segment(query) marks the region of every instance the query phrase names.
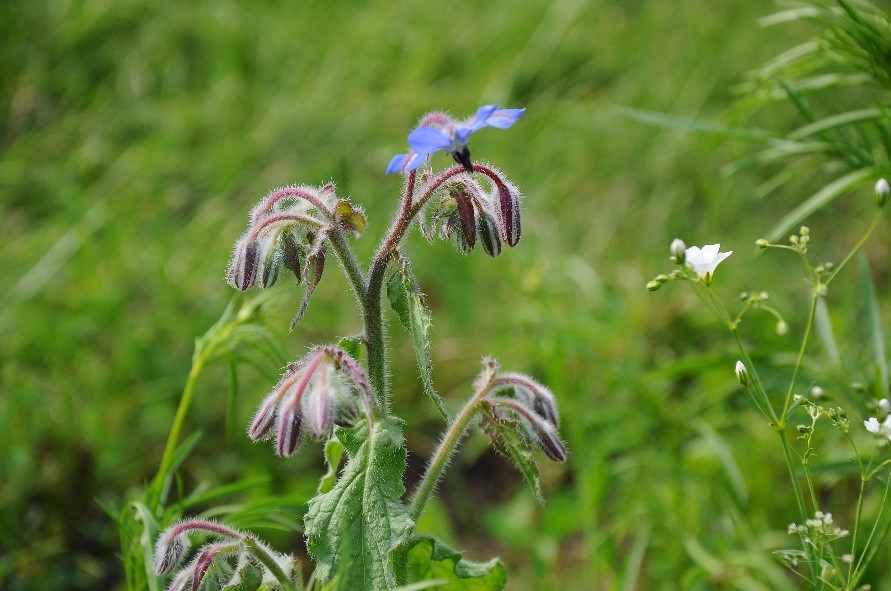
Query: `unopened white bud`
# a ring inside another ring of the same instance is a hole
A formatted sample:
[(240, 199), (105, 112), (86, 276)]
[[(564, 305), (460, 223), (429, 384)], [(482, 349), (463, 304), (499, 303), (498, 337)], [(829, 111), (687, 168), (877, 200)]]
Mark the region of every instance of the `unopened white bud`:
[(884, 205), (887, 200), (888, 195), (891, 194), (891, 186), (885, 178), (881, 178), (876, 183), (874, 188), (876, 204), (880, 207)]
[(676, 238), (671, 242), (670, 251), (672, 256), (675, 263), (682, 265), (685, 263), (685, 258), (686, 246), (683, 240)]
[(746, 368), (744, 364), (740, 359), (736, 363), (735, 370), (736, 376), (741, 385), (746, 386), (748, 383), (748, 373)]

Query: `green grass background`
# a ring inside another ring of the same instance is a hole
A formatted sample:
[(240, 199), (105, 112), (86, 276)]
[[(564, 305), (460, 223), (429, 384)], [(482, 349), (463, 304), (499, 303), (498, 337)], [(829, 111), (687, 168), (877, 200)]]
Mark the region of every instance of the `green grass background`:
[[(642, 288), (653, 275), (669, 270), (667, 244), (678, 235), (691, 244), (719, 242), (736, 253), (718, 272), (718, 289), (729, 299), (742, 288), (769, 288), (795, 330), (805, 293), (797, 267), (779, 257), (758, 257), (752, 245), (779, 217), (826, 180), (814, 175), (767, 199), (755, 201), (752, 190), (768, 171), (722, 176), (721, 169), (751, 146), (645, 126), (622, 115), (622, 105), (719, 122), (726, 121), (746, 72), (814, 31), (799, 27), (761, 29), (755, 21), (777, 7), (767, 0), (420, 2), (57, 1), (0, 2), (0, 569), (3, 589), (102, 589), (123, 585), (116, 529), (95, 500), (122, 506), (153, 474), (187, 373), (194, 339), (216, 320), (232, 295), (222, 273), (252, 204), (272, 186), (336, 181), (340, 193), (365, 206), (371, 224), (355, 247), (367, 260), (399, 199), (400, 179), (382, 173), (421, 114), (437, 108), (462, 116), (487, 103), (529, 109), (513, 129), (484, 131), (472, 137), (473, 156), (499, 165), (525, 193), (522, 242), (494, 260), (477, 251), (464, 258), (443, 242), (429, 246), (416, 233), (406, 246), (434, 313), (434, 379), (453, 408), (467, 395), (482, 354), (496, 355), (505, 368), (529, 373), (553, 388), (559, 398), (570, 456), (565, 466), (541, 461), (548, 504), (540, 509), (516, 473), (473, 438), (453, 463), (422, 528), (453, 541), (475, 560), (501, 554), (511, 573), (510, 589), (782, 589), (797, 585), (770, 557), (770, 550), (794, 545), (784, 527), (797, 516), (777, 441), (733, 380), (733, 345), (689, 290), (672, 285), (653, 295)], [(202, 377), (187, 428), (205, 435), (183, 470), (184, 489), (256, 476), (269, 479), (262, 489), (305, 501), (322, 470), (318, 445), (287, 462), (273, 458), (268, 446), (250, 446), (242, 430), (275, 375), (243, 371), (232, 429), (226, 425), (226, 371), (216, 367)], [(269, 315), (292, 355), (360, 328), (346, 285), (332, 263), (298, 329), (285, 333), (301, 293), (291, 285), (278, 286), (283, 300)], [(397, 324), (391, 324), (397, 410), (409, 424), (410, 479), (416, 477), (442, 429), (416, 378), (410, 344)], [(865, 209), (851, 200), (812, 221), (817, 246), (836, 259), (862, 228)], [(771, 319), (754, 317), (749, 332), (766, 351), (793, 349), (796, 342), (771, 335)], [(753, 117), (760, 124), (781, 127), (795, 119), (790, 108), (780, 106)], [(303, 552), (299, 533), (265, 532), (280, 550)], [(857, 492), (839, 480), (836, 514), (848, 512)], [(876, 269), (888, 262), (884, 239), (870, 249)], [(888, 565), (878, 566), (874, 589), (890, 583)], [(880, 297), (888, 298), (884, 272), (877, 270)], [(853, 326), (854, 308), (838, 321)]]

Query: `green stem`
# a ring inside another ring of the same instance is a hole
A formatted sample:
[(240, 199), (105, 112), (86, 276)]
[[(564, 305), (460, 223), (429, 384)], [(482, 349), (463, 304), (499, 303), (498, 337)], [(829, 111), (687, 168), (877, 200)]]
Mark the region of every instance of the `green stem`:
[(742, 342), (737, 327), (732, 327), (731, 332), (735, 338), (740, 355), (749, 375), (749, 384), (753, 387), (749, 390), (752, 395), (754, 401), (774, 426), (779, 424), (778, 418), (774, 410), (758, 373)]
[(336, 226), (329, 234), (330, 241), (345, 271), (348, 281), (356, 296), (360, 302), (365, 301), (366, 281), (364, 274), (352, 248), (345, 238), (344, 232)]
[[(778, 426), (778, 433), (780, 437), (788, 470), (793, 487), (796, 501), (801, 517), (801, 523), (805, 523), (809, 517), (804, 493), (796, 473), (795, 462), (791, 445), (786, 434), (785, 429)], [(804, 549), (808, 557), (808, 564), (811, 572), (812, 582), (816, 586), (819, 579), (819, 574), (812, 547), (805, 543)]]
[(469, 400), (448, 428), (428, 465), (423, 477), (414, 494), (411, 501), (412, 519), (417, 522), (431, 493), (434, 489), (448, 461), (460, 442), (471, 420), (479, 409), (480, 401), (487, 391), (489, 387), (484, 387)]
[(203, 369), (206, 359), (202, 351), (196, 350), (191, 369), (180, 400), (167, 440), (159, 469), (152, 483), (150, 490), (150, 507), (154, 510), (163, 502), (165, 482), (169, 476), (169, 472), (173, 457), (187, 413), (191, 403), (198, 377)]
[[(851, 554), (854, 555), (857, 550), (857, 541), (862, 514), (866, 481), (861, 467), (861, 480), (855, 516), (855, 522), (853, 528), (851, 543)], [(854, 564), (852, 560), (848, 566), (848, 584), (850, 586), (857, 583), (852, 578), (855, 573)]]
[(384, 276), (392, 253), (396, 250), (412, 219), (411, 210), (416, 174), (413, 170), (407, 179), (400, 208), (381, 244), (374, 258), (369, 272), (367, 286), (364, 291), (362, 306), (368, 357), (369, 378), (376, 395), (382, 403), (385, 413), (389, 413), (389, 388), (386, 367), (386, 351), (381, 303)]
[(881, 216), (882, 210), (880, 209), (874, 217), (868, 230), (840, 263), (835, 267), (831, 276), (824, 282), (827, 287), (831, 282), (850, 261), (853, 257), (863, 246), (876, 228)]
[(297, 591), (292, 581), (281, 568), (274, 558), (257, 540), (250, 536), (245, 536), (243, 539), (245, 544), (251, 552), (270, 572), (282, 586), (285, 591)]
[(813, 326), (817, 308), (818, 301), (820, 297), (819, 289), (819, 285), (814, 285), (812, 299), (804, 333), (795, 366), (794, 366), (789, 386), (780, 418), (782, 428), (785, 424), (792, 400), (794, 388), (798, 373), (801, 367)]

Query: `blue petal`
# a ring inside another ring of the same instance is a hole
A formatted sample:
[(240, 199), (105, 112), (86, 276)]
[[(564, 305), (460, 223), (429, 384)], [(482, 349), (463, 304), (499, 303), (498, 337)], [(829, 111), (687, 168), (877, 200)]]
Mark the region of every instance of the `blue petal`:
[(412, 171), (420, 167), (425, 161), (427, 157), (426, 156), (422, 156), (416, 153), (412, 153), (404, 166), (404, 171), (407, 172)]
[(523, 108), (521, 109), (504, 109), (495, 111), (486, 119), (485, 124), (491, 127), (500, 128), (507, 128), (513, 125), (524, 112), (527, 109)]
[(386, 170), (386, 174), (391, 174), (396, 172), (400, 172), (404, 170), (405, 164), (410, 154), (396, 154), (391, 160)]
[(449, 137), (443, 132), (437, 129), (429, 127), (423, 127), (413, 130), (408, 137), (408, 143), (414, 149), (416, 153), (424, 157), (437, 151), (450, 147), (451, 141)]
[(488, 105), (479, 108), (472, 122), (467, 126), (460, 129), (468, 129), (466, 136), (484, 127), (488, 124), (487, 121), (490, 117), (498, 109), (497, 105)]

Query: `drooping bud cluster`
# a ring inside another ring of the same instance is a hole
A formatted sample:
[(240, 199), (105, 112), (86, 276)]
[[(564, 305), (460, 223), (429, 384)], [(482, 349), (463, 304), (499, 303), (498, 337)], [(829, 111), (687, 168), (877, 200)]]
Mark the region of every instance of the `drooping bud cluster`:
[(521, 235), (521, 194), (518, 188), (504, 177), (500, 172), (485, 166), (485, 186), (474, 176), (464, 173), (456, 175), (435, 192), (425, 207), (421, 230), (430, 242), (437, 238), (451, 240), (460, 252), (469, 253), (479, 241), (486, 253), (493, 257), (501, 253), (503, 241), (512, 247), (519, 242)]
[(348, 425), (359, 419), (360, 405), (371, 421), (372, 416), (373, 396), (366, 374), (359, 364), (345, 351), (333, 346), (320, 346), (314, 348), (302, 358), (288, 365), (281, 379), (260, 405), (248, 429), (248, 435), (254, 442), (274, 437), (274, 447), (278, 456), (289, 457), (295, 452), (304, 434), (317, 438), (327, 438), (334, 423)]
[[(292, 556), (279, 554), (249, 535), (213, 521), (194, 519), (174, 524), (161, 534), (156, 544), (154, 567), (158, 575), (172, 574), (182, 564), (189, 549), (189, 534), (208, 534), (218, 540), (207, 543), (197, 550), (190, 562), (181, 568), (168, 587), (168, 591), (198, 590), (205, 581), (212, 565), (220, 561), (232, 562), (227, 569), (215, 569), (216, 573), (227, 573), (225, 580), (215, 581), (220, 587), (233, 588), (240, 584), (244, 572), (249, 568), (257, 570), (268, 589), (282, 589), (280, 578), (284, 576), (289, 582), (294, 577), (296, 561)], [(270, 571), (269, 564), (275, 565), (276, 573)]]
[[(558, 434), (559, 418), (554, 396), (548, 389), (530, 377), (517, 373), (502, 373), (498, 371), (497, 363), (487, 359), (488, 367), (484, 369), (484, 376), (488, 371), (489, 377), (488, 391), (482, 401), (490, 406), (490, 411), (487, 416), (499, 424), (512, 426), (530, 446), (538, 446), (551, 460), (563, 462), (566, 458), (566, 448)], [(483, 430), (492, 435), (484, 423)], [(499, 443), (494, 437), (492, 442), (498, 447)]]
[(283, 267), (294, 275), (298, 283), (305, 280), (307, 291), (297, 319), (303, 314), (312, 291), (320, 280), (324, 269), (327, 239), (330, 232), (342, 229), (359, 235), (367, 225), (364, 213), (347, 200), (336, 198), (334, 185), (329, 183), (321, 187), (289, 186), (273, 190), (254, 207), (250, 214), (248, 230), (236, 242), (226, 275), (228, 283), (242, 292), (255, 285), (266, 288), (275, 284)]

